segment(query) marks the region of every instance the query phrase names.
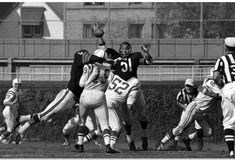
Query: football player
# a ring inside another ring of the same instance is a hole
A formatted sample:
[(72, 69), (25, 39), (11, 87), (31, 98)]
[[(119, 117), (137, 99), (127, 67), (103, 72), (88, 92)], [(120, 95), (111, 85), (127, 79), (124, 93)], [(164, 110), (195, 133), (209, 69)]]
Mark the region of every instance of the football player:
[[(128, 94), (132, 91), (138, 90), (140, 83), (138, 79), (133, 77), (127, 81), (126, 81), (117, 75), (116, 75), (111, 72), (109, 78), (109, 85), (105, 93), (106, 97), (107, 104), (108, 108), (118, 112), (119, 113), (127, 113), (125, 112), (129, 113), (129, 111), (127, 108), (126, 103), (128, 96)], [(111, 138), (111, 143), (110, 141), (111, 148), (114, 148), (114, 146), (118, 137), (120, 130), (121, 126), (119, 121), (114, 121), (115, 119), (115, 117), (113, 116), (109, 118), (111, 129), (112, 127)], [(126, 118), (126, 115), (122, 115), (121, 119), (122, 118), (125, 122)], [(130, 117), (129, 114), (128, 117)]]
[(20, 116), (18, 112), (20, 100), (19, 98), (22, 93), (20, 89), (21, 83), (21, 79), (19, 78), (15, 78), (12, 82), (12, 88), (9, 89), (6, 94), (5, 98), (3, 102), (4, 106), (3, 112), (3, 116), (6, 124), (6, 128), (2, 128), (4, 132), (0, 135), (0, 142), (12, 135), (15, 130), (16, 126), (17, 127), (22, 123), (30, 119), (30, 115), (26, 116)]
[(36, 124), (37, 123), (42, 122), (46, 122), (50, 120), (56, 115), (63, 112), (64, 110), (72, 108), (76, 102), (80, 97), (81, 94), (83, 90), (83, 87), (80, 87), (79, 84), (80, 79), (83, 73), (83, 67), (85, 64), (99, 62), (97, 63), (102, 63), (105, 61), (110, 62), (108, 63), (113, 63), (113, 61), (109, 59), (102, 58), (91, 54), (86, 50), (80, 50), (74, 54), (74, 57), (71, 69), (70, 78), (67, 89), (63, 89), (59, 92), (55, 98), (42, 112), (35, 114), (31, 117), (29, 121), (27, 121), (24, 125), (19, 127), (18, 133), (16, 137), (16, 141), (20, 141), (21, 137), (29, 127)]
[[(84, 143), (87, 143), (93, 140), (94, 140), (102, 135), (99, 124), (98, 123), (95, 116), (94, 115), (90, 115), (88, 116), (87, 117), (85, 127), (85, 132)], [(70, 145), (69, 138), (72, 131), (72, 130), (78, 126), (79, 114), (79, 104), (77, 103), (75, 104), (76, 110), (75, 116), (70, 119), (65, 125), (62, 132), (63, 132), (64, 140), (66, 141), (61, 145)], [(95, 141), (95, 144), (99, 146), (103, 146), (97, 142), (99, 141)], [(92, 116), (93, 118), (89, 117)]]
[(224, 84), (223, 88), (222, 88), (224, 95), (225, 98), (222, 100), (221, 105), (223, 117), (224, 138), (226, 143), (230, 159), (235, 157), (234, 143), (235, 139), (235, 96), (234, 98), (235, 92), (235, 78), (234, 73), (235, 69), (234, 67), (235, 57), (234, 59), (235, 53), (235, 37), (226, 37), (224, 41), (224, 46), (225, 52), (226, 54), (217, 59), (217, 60), (214, 66), (215, 70), (213, 74), (213, 78), (216, 82), (218, 85)]
[[(108, 118), (109, 115), (105, 96), (105, 91), (107, 87), (107, 80), (109, 73), (109, 66), (106, 62), (107, 67), (103, 64), (102, 66), (97, 64), (89, 64), (84, 66), (83, 70), (83, 74), (79, 82), (80, 87), (84, 87), (84, 89), (81, 95), (79, 102), (80, 107), (79, 108), (78, 132), (78, 140), (75, 146), (75, 147), (78, 151), (79, 152), (84, 152), (84, 141), (85, 131), (84, 133), (86, 120), (89, 113), (94, 112), (95, 116), (96, 116), (103, 134), (103, 136), (105, 147), (105, 152), (108, 153), (120, 153), (116, 150), (111, 148), (110, 145), (110, 128)], [(106, 55), (104, 51), (98, 49), (94, 53), (96, 56), (101, 57), (105, 57)]]
[[(148, 44), (148, 43), (141, 47), (141, 48), (143, 52), (132, 52), (132, 48), (129, 42), (122, 42), (120, 45), (119, 52), (118, 52), (111, 48), (107, 48), (106, 51), (109, 56), (111, 54), (112, 58), (115, 59), (115, 64), (113, 68), (114, 70), (114, 74), (118, 75), (122, 80), (128, 81), (133, 78), (137, 78), (137, 70), (139, 65), (141, 64), (148, 65), (152, 63), (152, 58), (150, 54), (148, 53), (150, 48), (150, 44)], [(135, 144), (133, 140), (131, 130), (131, 126), (130, 109), (134, 107), (136, 109), (141, 127), (142, 129), (142, 146), (143, 150), (147, 150), (148, 146), (147, 131), (147, 119), (145, 115), (146, 104), (145, 102), (143, 93), (139, 84), (139, 88), (128, 93), (128, 96), (126, 101), (127, 105), (127, 108), (123, 107), (123, 110), (125, 110), (123, 118), (124, 126), (126, 133), (126, 135), (130, 150), (135, 151), (136, 149)], [(96, 36), (98, 40), (100, 46), (105, 46), (105, 43), (102, 37), (104, 35), (98, 35), (100, 36)], [(98, 26), (99, 25), (92, 25), (94, 31), (97, 30)]]
[(201, 86), (200, 91), (197, 96), (186, 108), (184, 112), (181, 117), (180, 121), (177, 127), (173, 128), (171, 132), (166, 134), (164, 138), (161, 140), (161, 144), (157, 147), (157, 150), (166, 150), (164, 144), (175, 137), (181, 135), (184, 130), (195, 120), (199, 123), (203, 130), (203, 132), (204, 136), (208, 136), (212, 135), (212, 128), (210, 123), (207, 118), (204, 114), (208, 108), (214, 104), (214, 100), (221, 100), (222, 96), (222, 91), (220, 86), (216, 85), (214, 80), (212, 78), (212, 74), (207, 76), (204, 80), (202, 87)]
[[(180, 91), (177, 95), (177, 105), (182, 109), (183, 109), (181, 116), (183, 116), (183, 113), (186, 108), (191, 101), (197, 96), (198, 92), (197, 87), (195, 87), (193, 79), (186, 79), (184, 84), (184, 88), (180, 90)], [(187, 138), (183, 138), (182, 140), (187, 144), (189, 143), (187, 142), (192, 140), (190, 139), (194, 139), (195, 135), (196, 136), (201, 138), (198, 138), (198, 146), (197, 150), (202, 150), (203, 148), (203, 132), (202, 128), (198, 123), (196, 120), (194, 123), (194, 127), (196, 130), (196, 132), (194, 132), (188, 135)], [(171, 146), (168, 146), (169, 150), (176, 149), (178, 141), (180, 140), (180, 136), (176, 136)], [(188, 145), (186, 145), (187, 150), (191, 151), (191, 147)]]

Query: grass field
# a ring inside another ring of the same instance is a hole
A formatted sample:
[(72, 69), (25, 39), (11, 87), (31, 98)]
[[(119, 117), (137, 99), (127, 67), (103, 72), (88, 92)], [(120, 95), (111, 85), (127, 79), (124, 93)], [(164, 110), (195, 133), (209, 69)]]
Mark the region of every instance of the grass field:
[[(104, 149), (95, 145), (94, 143), (86, 144), (84, 153), (78, 153), (72, 144), (69, 146), (62, 146), (61, 143), (55, 142), (29, 142), (25, 141), (24, 143), (19, 145), (11, 144), (5, 145), (7, 144), (0, 144), (0, 157), (3, 158), (226, 158), (227, 154), (226, 144), (218, 144), (206, 143), (203, 151), (185, 151), (183, 144), (180, 143), (178, 147), (180, 149), (177, 151), (157, 151), (153, 148), (155, 148), (155, 143), (150, 143), (150, 149), (147, 151), (139, 151), (133, 152), (129, 151), (126, 143), (118, 143), (116, 148), (122, 153), (111, 154), (113, 155), (104, 153)], [(136, 145), (138, 147), (142, 146), (139, 141)], [(196, 146), (193, 143), (192, 148), (194, 150)]]

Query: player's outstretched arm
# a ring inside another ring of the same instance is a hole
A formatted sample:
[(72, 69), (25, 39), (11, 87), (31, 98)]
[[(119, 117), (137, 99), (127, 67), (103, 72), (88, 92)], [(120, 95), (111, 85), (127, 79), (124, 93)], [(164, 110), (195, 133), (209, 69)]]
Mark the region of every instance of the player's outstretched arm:
[(94, 32), (94, 35), (97, 39), (100, 47), (101, 46), (105, 46), (105, 42), (103, 38), (104, 33), (103, 29), (102, 29), (98, 27), (98, 24), (91, 24), (91, 26)]
[(141, 52), (144, 58), (140, 61), (142, 65), (143, 64), (149, 64), (147, 65), (152, 64), (152, 57), (149, 53), (150, 48), (151, 44), (150, 43), (146, 43), (142, 46), (141, 47), (142, 52)]

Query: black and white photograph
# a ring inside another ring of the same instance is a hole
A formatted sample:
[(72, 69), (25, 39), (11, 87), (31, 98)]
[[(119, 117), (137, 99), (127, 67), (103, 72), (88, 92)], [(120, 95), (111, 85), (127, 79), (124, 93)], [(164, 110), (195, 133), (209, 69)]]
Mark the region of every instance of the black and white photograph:
[(201, 158), (220, 159), (235, 158), (234, 148), (235, 134), (235, 1), (105, 1), (4, 1), (0, 2), (0, 158), (32, 158), (36, 159), (41, 158), (52, 159), (56, 158), (129, 159)]

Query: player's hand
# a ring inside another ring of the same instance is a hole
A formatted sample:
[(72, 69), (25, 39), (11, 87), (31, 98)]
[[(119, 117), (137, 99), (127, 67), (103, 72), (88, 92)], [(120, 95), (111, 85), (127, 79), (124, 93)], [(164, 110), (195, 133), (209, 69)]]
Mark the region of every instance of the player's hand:
[(150, 43), (146, 43), (142, 46), (141, 47), (142, 51), (145, 53), (149, 53), (149, 51), (151, 44)]
[(98, 24), (97, 23), (95, 24), (91, 24), (91, 26), (94, 32), (97, 28), (98, 30)]
[(100, 38), (104, 35), (104, 33), (103, 29), (99, 28), (98, 25), (99, 24), (91, 24), (92, 29), (93, 27), (94, 35), (95, 37)]

